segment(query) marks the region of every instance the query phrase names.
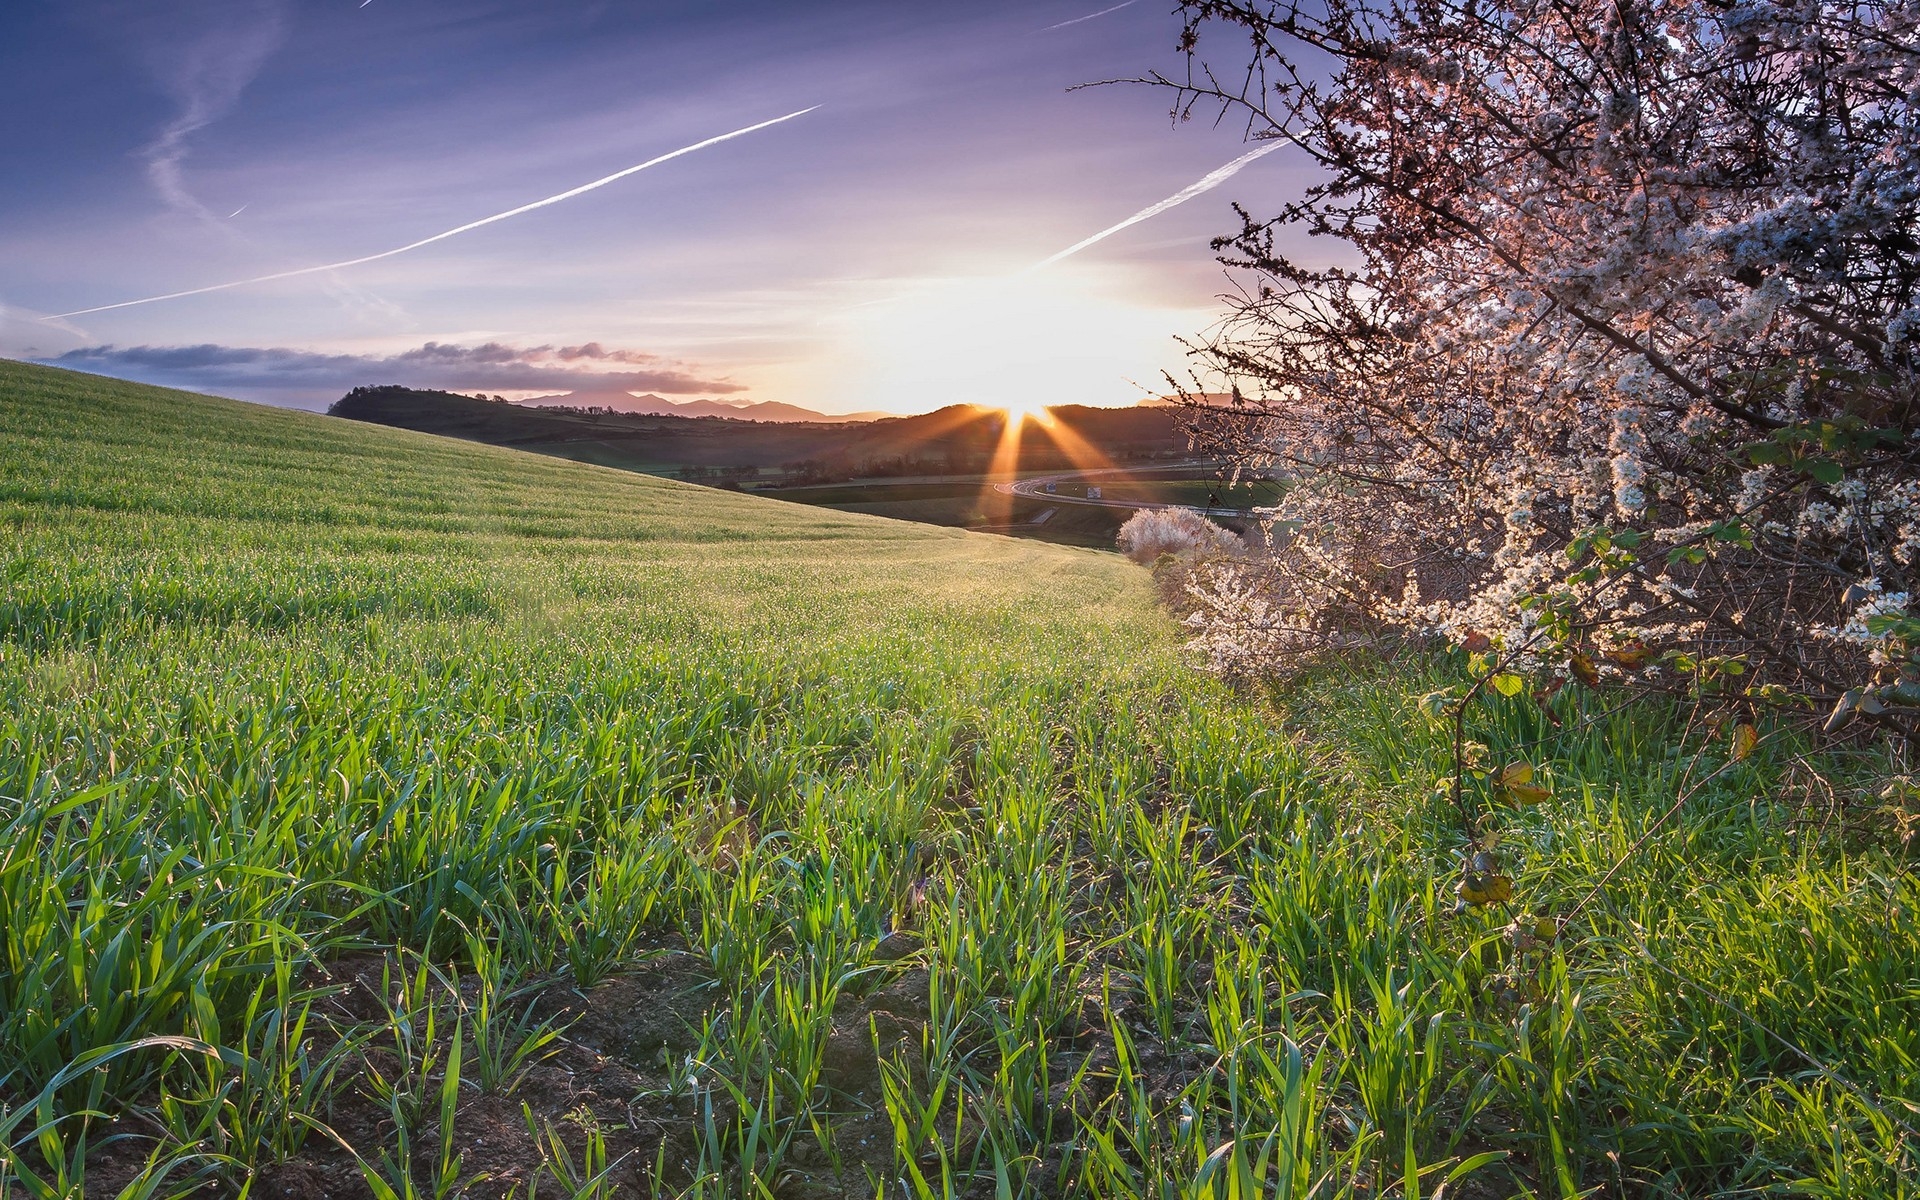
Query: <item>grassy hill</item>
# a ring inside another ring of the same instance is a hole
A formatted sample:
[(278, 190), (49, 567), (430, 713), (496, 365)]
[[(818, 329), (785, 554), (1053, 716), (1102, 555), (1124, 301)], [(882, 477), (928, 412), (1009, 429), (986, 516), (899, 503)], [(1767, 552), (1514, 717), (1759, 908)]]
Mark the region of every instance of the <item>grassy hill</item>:
[[(451, 440), (2, 362), (0, 370), (0, 1123), (0, 1194), (381, 1195), (1017, 1196), (1722, 1195), (1913, 1196), (1920, 1055), (1920, 888), (1896, 843), (1826, 813), (1790, 744), (1729, 765), (1672, 714), (1581, 695), (1490, 703), (1470, 731), (1495, 761), (1536, 761), (1553, 797), (1502, 819), (1516, 902), (1449, 916), (1457, 865), (1441, 778), (1447, 734), (1422, 718), (1417, 695), (1450, 679), (1445, 662), (1352, 668), (1273, 694), (1237, 694), (1184, 670), (1146, 574), (1115, 556), (841, 514)], [(1520, 911), (1571, 918), (1547, 946), (1511, 935)]]

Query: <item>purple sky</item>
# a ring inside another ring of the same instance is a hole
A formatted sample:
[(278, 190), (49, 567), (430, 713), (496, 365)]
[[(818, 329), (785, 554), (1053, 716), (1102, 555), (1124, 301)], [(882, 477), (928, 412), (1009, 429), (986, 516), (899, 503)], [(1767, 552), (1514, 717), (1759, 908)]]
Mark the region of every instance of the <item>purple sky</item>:
[[(1183, 361), (1173, 338), (1207, 326), (1228, 283), (1205, 243), (1233, 226), (1230, 199), (1266, 208), (1300, 191), (1308, 168), (1290, 147), (1261, 157), (1226, 184), (1035, 271), (1032, 266), (1174, 194), (1248, 151), (1237, 125), (1170, 124), (1167, 95), (1136, 86), (1067, 91), (1073, 84), (1179, 66), (1168, 0), (1139, 0), (1100, 15), (1101, 0), (955, 3), (491, 3), (469, 0), (9, 0), (0, 22), (0, 354), (246, 398), (319, 408), (354, 384), (391, 382), (522, 395), (587, 387), (786, 401), (826, 411), (919, 411), (956, 401), (1134, 403)], [(564, 201), (359, 266), (47, 321), (41, 317), (378, 254), (565, 191), (691, 144), (815, 105), (816, 111), (682, 156)]]

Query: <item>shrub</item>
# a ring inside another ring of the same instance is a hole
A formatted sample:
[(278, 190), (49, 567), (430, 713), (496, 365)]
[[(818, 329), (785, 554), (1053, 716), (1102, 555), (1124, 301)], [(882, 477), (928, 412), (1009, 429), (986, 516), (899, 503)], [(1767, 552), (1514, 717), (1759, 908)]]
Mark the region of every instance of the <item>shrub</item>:
[[(1301, 529), (1261, 580), (1241, 570), (1232, 587), (1262, 586), (1302, 629), (1352, 629), (1355, 612), (1393, 634), (1437, 635), (1558, 677), (1630, 674), (1749, 705), (1770, 697), (1812, 699), (1920, 732), (1920, 627), (1908, 599), (1920, 583), (1920, 149), (1920, 2), (1715, 4), (1686, 0), (1432, 0), (1191, 0), (1183, 6), (1191, 65), (1175, 107), (1213, 101), (1249, 116), (1255, 136), (1288, 136), (1325, 170), (1305, 195), (1270, 218), (1242, 210), (1242, 230), (1215, 243), (1227, 263), (1255, 275), (1227, 322), (1197, 350), (1202, 368), (1232, 382), (1234, 448), (1301, 478), (1278, 511)], [(1347, 255), (1293, 261), (1282, 236), (1303, 233), (1344, 242)], [(1235, 39), (1231, 70), (1200, 57), (1220, 25)]]
[(1184, 507), (1138, 510), (1118, 531), (1117, 544), (1120, 551), (1137, 563), (1150, 566), (1166, 554), (1187, 558), (1237, 556), (1245, 553), (1245, 543), (1238, 535)]

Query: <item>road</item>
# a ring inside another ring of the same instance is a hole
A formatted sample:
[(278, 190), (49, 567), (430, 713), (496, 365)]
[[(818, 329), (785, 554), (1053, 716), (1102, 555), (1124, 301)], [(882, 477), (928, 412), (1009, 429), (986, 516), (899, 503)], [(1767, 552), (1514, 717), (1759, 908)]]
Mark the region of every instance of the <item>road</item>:
[(1162, 472), (1172, 468), (1210, 465), (1205, 463), (1177, 463), (1131, 468), (1114, 468), (1089, 471), (1073, 471), (993, 485), (997, 492), (1054, 503), (1120, 509), (1151, 509), (1184, 508), (1207, 517), (1244, 518), (1250, 516), (1248, 509), (1213, 507), (1121, 499), (1091, 498), (1046, 491), (1048, 485), (1071, 481), (1093, 482), (1112, 477), (1132, 474)]

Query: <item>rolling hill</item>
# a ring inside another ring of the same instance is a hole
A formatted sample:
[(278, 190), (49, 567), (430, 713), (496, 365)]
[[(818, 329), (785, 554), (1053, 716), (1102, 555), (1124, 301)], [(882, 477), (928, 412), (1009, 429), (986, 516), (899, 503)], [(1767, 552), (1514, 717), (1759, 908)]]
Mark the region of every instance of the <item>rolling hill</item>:
[[(502, 445), (633, 470), (667, 473), (687, 466), (773, 475), (807, 474), (811, 479), (846, 478), (869, 474), (979, 474), (992, 464), (1005, 431), (1006, 414), (994, 409), (958, 405), (920, 416), (845, 422), (777, 422), (531, 407), (487, 401), (450, 393), (385, 387), (355, 389), (330, 409), (335, 416)], [(1076, 465), (1066, 446), (1086, 444), (1115, 464), (1174, 459), (1186, 454), (1187, 441), (1174, 410), (1163, 408), (1103, 409), (1064, 406), (1051, 412), (1072, 442), (1035, 423), (1024, 434), (1015, 470), (1059, 469)]]

